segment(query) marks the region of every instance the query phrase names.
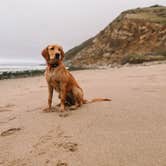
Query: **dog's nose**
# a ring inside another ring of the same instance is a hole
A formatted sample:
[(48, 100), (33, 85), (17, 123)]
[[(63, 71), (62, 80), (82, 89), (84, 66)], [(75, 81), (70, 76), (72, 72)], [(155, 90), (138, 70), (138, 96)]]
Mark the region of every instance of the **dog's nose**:
[(55, 54), (56, 59), (59, 59), (60, 58), (60, 54), (58, 53)]

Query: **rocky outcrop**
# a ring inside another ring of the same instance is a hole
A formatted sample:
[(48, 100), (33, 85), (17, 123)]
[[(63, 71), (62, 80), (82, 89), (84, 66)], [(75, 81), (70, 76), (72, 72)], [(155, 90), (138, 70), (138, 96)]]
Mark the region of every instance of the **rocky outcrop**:
[(144, 8), (140, 8), (133, 10), (129, 10), (121, 13), (114, 21), (98, 34), (94, 37), (90, 39), (78, 46), (70, 50), (66, 54), (66, 62), (69, 66), (78, 67), (90, 67), (105, 66), (109, 66), (113, 64), (123, 64), (129, 62), (130, 64), (130, 59), (128, 62), (128, 58), (136, 58), (141, 55), (142, 61), (156, 60), (161, 59), (166, 59), (166, 7), (162, 6), (154, 6), (152, 7)]

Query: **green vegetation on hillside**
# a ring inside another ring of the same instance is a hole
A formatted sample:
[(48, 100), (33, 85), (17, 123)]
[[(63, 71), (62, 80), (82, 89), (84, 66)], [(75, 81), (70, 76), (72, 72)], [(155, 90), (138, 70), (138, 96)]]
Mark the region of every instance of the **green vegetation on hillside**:
[(145, 62), (155, 61), (166, 60), (166, 56), (160, 55), (155, 56), (149, 55), (148, 56), (146, 55), (132, 54), (125, 56), (121, 59), (121, 64), (123, 65), (127, 63), (132, 64), (137, 64)]

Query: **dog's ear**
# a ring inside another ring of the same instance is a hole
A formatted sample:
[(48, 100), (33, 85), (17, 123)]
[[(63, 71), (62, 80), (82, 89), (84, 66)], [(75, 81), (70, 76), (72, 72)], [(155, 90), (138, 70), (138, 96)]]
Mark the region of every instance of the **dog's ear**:
[(61, 60), (65, 59), (64, 58), (64, 52), (62, 47), (60, 45), (59, 48), (61, 52)]
[(43, 51), (41, 53), (43, 57), (44, 57), (47, 62), (48, 62), (49, 59), (48, 48), (47, 46), (44, 50), (43, 48)]

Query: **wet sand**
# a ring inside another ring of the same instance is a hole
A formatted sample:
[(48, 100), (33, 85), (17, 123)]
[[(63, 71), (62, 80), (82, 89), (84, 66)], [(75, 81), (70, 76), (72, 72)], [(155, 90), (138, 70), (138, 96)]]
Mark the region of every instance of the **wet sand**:
[[(84, 105), (76, 111), (70, 111), (67, 117), (60, 117), (58, 112), (45, 113), (41, 110), (47, 106), (47, 86), (44, 76), (6, 80), (0, 80), (0, 166), (93, 166), (164, 166), (166, 163), (166, 64), (159, 64), (150, 66), (138, 66), (117, 68), (104, 70), (92, 70), (76, 71), (72, 72), (84, 90), (85, 98), (90, 99), (97, 97), (112, 97), (112, 102), (101, 102)], [(54, 105), (59, 103), (56, 92), (54, 95)]]

